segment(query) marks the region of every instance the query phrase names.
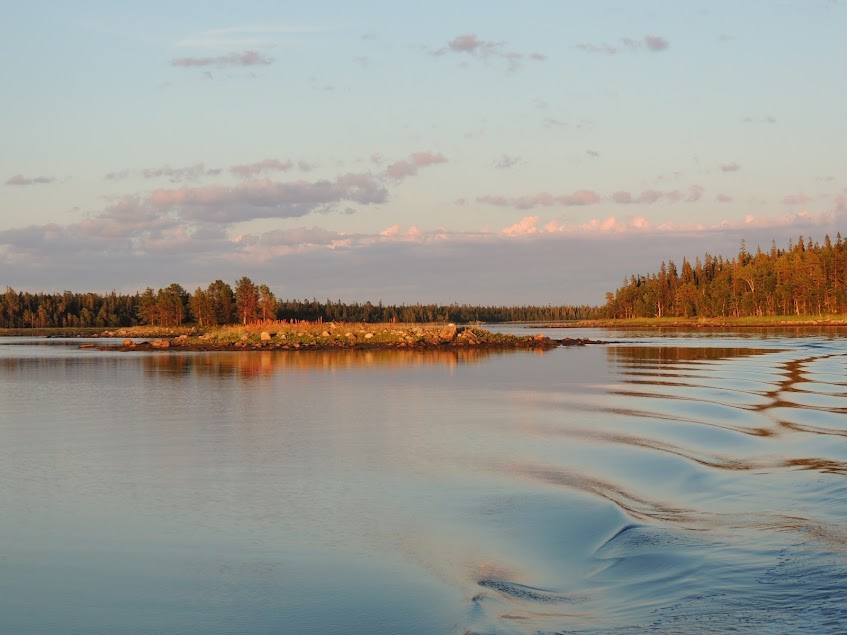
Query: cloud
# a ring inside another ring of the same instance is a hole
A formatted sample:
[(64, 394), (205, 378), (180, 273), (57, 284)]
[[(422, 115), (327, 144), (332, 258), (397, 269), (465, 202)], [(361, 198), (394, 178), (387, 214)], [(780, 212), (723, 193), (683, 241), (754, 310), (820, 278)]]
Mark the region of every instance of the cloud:
[(596, 150), (592, 149), (587, 149), (586, 152), (587, 155), (595, 158), (600, 156), (600, 152)]
[(585, 43), (580, 43), (574, 47), (583, 52), (593, 54), (600, 54), (615, 55), (620, 51), (617, 48), (607, 44), (600, 44), (600, 45)]
[(477, 202), (488, 204), (500, 207), (510, 207), (518, 209), (531, 209), (537, 207), (564, 206), (583, 206), (598, 203), (601, 199), (595, 192), (588, 190), (580, 190), (568, 195), (553, 195), (544, 191), (534, 195), (518, 197), (508, 197), (489, 195), (476, 197)]
[(222, 68), (233, 67), (247, 67), (269, 65), (275, 62), (273, 58), (263, 56), (255, 50), (249, 50), (239, 53), (233, 53), (226, 55), (211, 57), (192, 57), (176, 58), (171, 61), (171, 66), (182, 67), (199, 67), (203, 68), (208, 67)]
[(788, 195), (783, 198), (782, 203), (786, 205), (797, 206), (802, 206), (807, 204), (811, 201), (810, 197), (802, 193)]
[(718, 194), (716, 197), (716, 202), (723, 203), (728, 203), (733, 201), (734, 200), (731, 196), (724, 194)]
[(127, 169), (121, 170), (107, 173), (104, 178), (107, 180), (111, 180), (116, 181), (125, 179), (132, 175), (131, 171)]
[(653, 204), (662, 201), (674, 203), (683, 200), (687, 202), (695, 202), (701, 199), (704, 189), (701, 185), (690, 185), (686, 193), (676, 190), (669, 191), (649, 190), (642, 191), (637, 197), (626, 191), (618, 191), (613, 194), (611, 199), (614, 203), (626, 205), (631, 204)]
[(125, 169), (108, 173), (103, 177), (107, 180), (117, 181), (139, 175), (146, 179), (166, 178), (173, 183), (177, 183), (185, 181), (194, 181), (205, 176), (216, 176), (220, 174), (221, 170), (217, 168), (213, 168), (207, 169), (203, 163), (198, 163), (193, 165), (181, 167), (172, 167), (168, 165), (154, 168), (145, 168), (139, 171), (134, 171)]
[(151, 204), (160, 209), (178, 208), (182, 217), (188, 220), (221, 223), (231, 223), (260, 218), (290, 218), (303, 216), (316, 211), (326, 211), (336, 204), (346, 201), (367, 205), (383, 203), (388, 200), (388, 192), (377, 178), (368, 174), (345, 174), (334, 180), (276, 182), (265, 179), (250, 181), (232, 187), (212, 186), (199, 188), (161, 189), (154, 192), (151, 197)]
[(282, 162), (276, 159), (266, 159), (255, 163), (231, 166), (230, 172), (239, 178), (246, 179), (268, 172), (284, 172), (290, 170), (294, 167), (294, 163), (289, 160)]
[(775, 124), (777, 121), (775, 117), (769, 115), (762, 117), (751, 117), (749, 116), (742, 119), (742, 123), (753, 124)]
[(516, 166), (521, 164), (524, 161), (518, 156), (511, 156), (504, 153), (502, 156), (495, 160), (493, 164), (495, 168), (502, 169), (509, 169)]
[(703, 187), (697, 184), (689, 186), (688, 194), (686, 198), (686, 202), (695, 202), (700, 200), (704, 191)]
[[(295, 227), (228, 236), (220, 227), (185, 223), (175, 208), (164, 212), (146, 198), (125, 199), (100, 216), (64, 226), (53, 224), (0, 231), (0, 256), (7, 285), (38, 290), (76, 288), (83, 279), (88, 288), (138, 290), (148, 286), (164, 286), (174, 281), (174, 271), (185, 288), (207, 285), (222, 270), (260, 280), (285, 297), (331, 297), (352, 301), (425, 302), (433, 301), (490, 304), (602, 303), (605, 291), (616, 289), (624, 275), (657, 271), (661, 259), (692, 259), (705, 253), (734, 255), (742, 237), (751, 249), (758, 244), (768, 247), (773, 239), (782, 245), (798, 235), (834, 234), (845, 213), (844, 197), (836, 197), (831, 210), (815, 214), (804, 211), (775, 217), (752, 216), (715, 223), (655, 223), (642, 216), (607, 216), (571, 224), (530, 215), (498, 231), (456, 231), (392, 225), (369, 233), (347, 233), (319, 227)], [(115, 233), (108, 221), (135, 225), (133, 232)]]
[(456, 36), (444, 46), (432, 52), (434, 56), (440, 56), (447, 54), (460, 54), (478, 58), (486, 61), (494, 59), (501, 61), (505, 61), (509, 70), (517, 70), (525, 59), (533, 61), (545, 61), (547, 56), (538, 52), (534, 52), (527, 55), (507, 49), (504, 42), (482, 40), (475, 34), (469, 33)]
[(513, 197), (508, 197), (500, 195), (483, 195), (476, 198), (476, 202), (502, 207), (509, 207), (517, 209), (531, 209), (539, 207), (592, 205), (600, 203), (606, 200), (619, 205), (649, 205), (661, 202), (675, 203), (680, 201), (695, 202), (701, 199), (704, 189), (701, 185), (693, 184), (683, 191), (677, 190), (666, 191), (654, 190), (646, 190), (637, 195), (627, 191), (621, 190), (615, 192), (606, 199), (594, 191), (585, 189), (576, 191), (569, 195), (554, 195), (547, 192), (543, 192), (533, 195)]
[(738, 171), (742, 168), (736, 162), (730, 162), (732, 163), (721, 164), (719, 169), (723, 172), (733, 172)]
[(537, 225), (539, 221), (539, 216), (532, 216), (530, 217), (526, 217), (517, 223), (501, 230), (501, 235), (506, 236), (524, 236), (538, 233)]
[(5, 185), (10, 186), (29, 186), (55, 183), (56, 179), (53, 177), (40, 176), (34, 177), (26, 177), (21, 174), (17, 174), (9, 178), (5, 181)]
[(669, 41), (663, 37), (652, 35), (645, 35), (642, 39), (638, 40), (630, 38), (621, 38), (616, 45), (612, 45), (605, 43), (598, 44), (590, 43), (578, 43), (575, 48), (583, 52), (591, 54), (596, 54), (615, 55), (625, 50), (633, 52), (637, 52), (643, 50), (650, 52), (662, 52), (666, 50), (670, 47)]
[(399, 181), (416, 174), (420, 168), (428, 166), (447, 162), (447, 160), (441, 153), (420, 152), (411, 154), (407, 159), (398, 161), (393, 163), (386, 168), (386, 174), (394, 180)]
[(669, 42), (663, 37), (647, 35), (643, 40), (645, 47), (649, 50), (654, 52), (665, 51), (669, 46)]
[(145, 179), (166, 178), (172, 182), (181, 182), (185, 180), (193, 181), (202, 176), (214, 176), (220, 173), (220, 169), (213, 169), (207, 170), (202, 162), (194, 165), (178, 168), (173, 168), (170, 166), (166, 166), (158, 168), (149, 168), (142, 170), (141, 174)]

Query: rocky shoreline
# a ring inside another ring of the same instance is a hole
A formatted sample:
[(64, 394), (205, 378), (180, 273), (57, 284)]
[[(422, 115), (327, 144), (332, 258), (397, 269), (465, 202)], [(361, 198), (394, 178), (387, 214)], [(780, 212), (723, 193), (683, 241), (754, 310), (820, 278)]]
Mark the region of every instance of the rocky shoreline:
[[(353, 349), (373, 350), (384, 349), (424, 349), (467, 348), (547, 350), (561, 346), (580, 346), (604, 342), (580, 338), (553, 339), (543, 335), (518, 336), (494, 333), (475, 326), (457, 326), (453, 324), (442, 326), (410, 326), (362, 324), (273, 324), (254, 327), (226, 327), (205, 332), (194, 331), (178, 334), (160, 334), (156, 337), (144, 337), (126, 330), (102, 333), (101, 337), (126, 337), (121, 345), (95, 345), (100, 350), (131, 351), (234, 351), (257, 350), (271, 351)], [(86, 347), (95, 347), (91, 342)]]

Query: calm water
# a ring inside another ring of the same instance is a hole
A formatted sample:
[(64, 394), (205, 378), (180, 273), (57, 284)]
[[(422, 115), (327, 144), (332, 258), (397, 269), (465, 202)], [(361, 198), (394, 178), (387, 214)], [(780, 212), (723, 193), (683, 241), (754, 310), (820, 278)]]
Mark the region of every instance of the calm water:
[(725, 333), (548, 332), (555, 337), (586, 335), (610, 344), (545, 352), (109, 353), (79, 348), (78, 341), (0, 339), (0, 633), (101, 635), (194, 634), (330, 634), (743, 633), (847, 633), (847, 330)]

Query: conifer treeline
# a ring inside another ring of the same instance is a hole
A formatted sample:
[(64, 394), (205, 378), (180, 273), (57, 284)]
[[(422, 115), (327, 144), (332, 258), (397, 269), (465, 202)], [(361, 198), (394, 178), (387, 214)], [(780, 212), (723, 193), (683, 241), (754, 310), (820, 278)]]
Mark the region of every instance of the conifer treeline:
[(588, 306), (490, 306), (422, 304), (396, 305), (309, 300), (278, 300), (267, 285), (253, 283), (248, 277), (242, 277), (233, 286), (221, 280), (214, 281), (205, 289), (198, 288), (190, 294), (178, 282), (157, 290), (148, 287), (144, 292), (130, 295), (113, 292), (103, 295), (92, 293), (39, 293), (17, 292), (9, 287), (0, 297), (0, 328), (34, 328), (87, 327), (110, 328), (140, 325), (174, 326), (190, 323), (205, 327), (235, 323), (249, 323), (267, 319), (372, 322), (422, 322), (451, 321), (456, 322), (553, 321), (596, 318), (601, 316), (601, 308)]
[(791, 241), (787, 249), (778, 249), (774, 241), (768, 253), (757, 250), (755, 254), (749, 253), (743, 240), (737, 257), (728, 259), (706, 255), (702, 261), (698, 257), (693, 265), (684, 258), (679, 271), (673, 261), (662, 262), (659, 272), (655, 274), (632, 276), (614, 293), (607, 293), (606, 314), (614, 318), (650, 317), (721, 317), (822, 315), (847, 313), (847, 244), (838, 233), (834, 245), (827, 234), (822, 245), (800, 236), (795, 245)]

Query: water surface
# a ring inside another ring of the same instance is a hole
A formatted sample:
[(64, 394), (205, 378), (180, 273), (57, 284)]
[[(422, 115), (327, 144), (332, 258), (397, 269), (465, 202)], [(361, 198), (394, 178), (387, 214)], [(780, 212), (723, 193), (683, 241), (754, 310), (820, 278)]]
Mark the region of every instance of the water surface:
[(847, 480), (847, 344), (839, 331), (814, 331), (677, 332), (549, 331), (550, 336), (592, 337), (610, 344), (539, 352), (435, 351), (176, 353), (115, 353), (79, 348), (79, 341), (0, 339), (0, 632), (35, 634), (257, 633), (448, 634), (798, 632), (847, 632)]

